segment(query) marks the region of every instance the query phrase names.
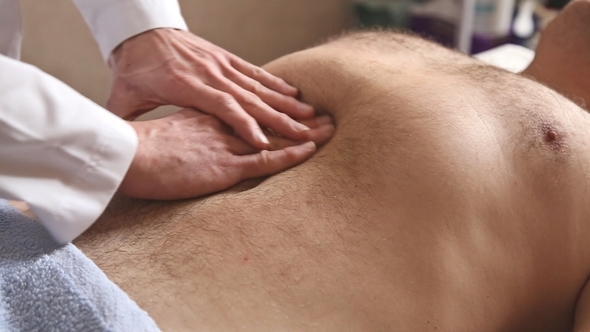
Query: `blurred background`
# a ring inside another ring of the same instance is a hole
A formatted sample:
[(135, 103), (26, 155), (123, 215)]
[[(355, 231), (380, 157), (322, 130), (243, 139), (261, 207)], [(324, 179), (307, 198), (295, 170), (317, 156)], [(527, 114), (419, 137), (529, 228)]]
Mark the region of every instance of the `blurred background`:
[[(538, 33), (568, 0), (286, 0), (274, 1), (252, 0), (180, 0), (182, 11), (190, 29), (194, 33), (257, 65), (262, 65), (283, 55), (309, 47), (345, 30), (356, 28), (389, 27), (413, 30), (447, 45), (459, 48), (468, 53), (477, 53), (504, 43), (515, 43), (534, 49)], [(110, 74), (86, 25), (70, 0), (39, 1), (35, 0), (21, 0), (25, 33), (23, 44), (22, 60), (37, 66), (71, 86), (103, 107), (108, 97), (110, 82)]]

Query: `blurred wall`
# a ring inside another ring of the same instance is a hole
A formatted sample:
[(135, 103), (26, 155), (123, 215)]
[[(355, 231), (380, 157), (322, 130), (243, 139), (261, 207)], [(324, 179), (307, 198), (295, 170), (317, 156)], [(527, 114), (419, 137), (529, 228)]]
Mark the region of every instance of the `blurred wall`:
[[(349, 0), (284, 0), (276, 1), (254, 0), (180, 0), (183, 13), (191, 31), (212, 42), (257, 65), (261, 65), (278, 57), (307, 47), (350, 26)], [(35, 65), (60, 79), (99, 104), (104, 105), (108, 96), (110, 81), (110, 74), (100, 55), (92, 37), (77, 10), (70, 0), (53, 0), (49, 1), (29, 0), (21, 0), (24, 20), (25, 38), (23, 42), (22, 60)]]

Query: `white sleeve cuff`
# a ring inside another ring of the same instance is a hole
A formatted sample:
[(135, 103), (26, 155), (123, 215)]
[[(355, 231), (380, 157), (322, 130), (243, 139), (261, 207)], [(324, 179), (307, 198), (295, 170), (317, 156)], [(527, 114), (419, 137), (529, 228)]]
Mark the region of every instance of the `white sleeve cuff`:
[(74, 0), (94, 35), (103, 57), (106, 61), (114, 49), (122, 42), (140, 33), (157, 28), (174, 28), (184, 30), (189, 30), (182, 16), (178, 2), (174, 0)]
[(135, 130), (127, 123), (84, 97), (63, 83), (31, 66), (0, 56), (0, 176), (0, 197), (27, 202), (39, 220), (54, 238), (61, 243), (70, 242), (94, 223), (103, 212), (125, 176), (134, 157), (138, 142)]
[[(69, 177), (65, 177), (55, 193), (60, 195), (48, 195), (31, 204), (31, 209), (57, 242), (64, 244), (72, 241), (89, 228), (103, 213), (122, 182), (130, 166), (136, 151), (138, 139), (135, 131), (129, 124), (97, 106), (95, 110), (85, 109), (79, 111), (86, 113), (96, 113), (92, 117), (93, 126), (101, 132), (89, 133), (94, 142), (89, 140), (68, 152), (65, 146), (62, 151), (65, 157), (84, 161), (72, 170)], [(88, 148), (87, 155), (80, 154), (79, 149)], [(80, 142), (86, 141), (81, 137)]]

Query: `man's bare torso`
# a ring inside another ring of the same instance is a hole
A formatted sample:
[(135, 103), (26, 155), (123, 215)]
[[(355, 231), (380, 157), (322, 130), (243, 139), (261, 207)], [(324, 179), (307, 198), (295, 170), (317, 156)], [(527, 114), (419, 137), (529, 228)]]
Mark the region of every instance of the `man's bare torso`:
[(587, 171), (590, 167), (590, 119), (584, 111), (556, 93), (522, 77), (502, 72), (415, 38), (385, 33), (352, 35), (330, 44), (282, 58), (266, 68), (300, 88), (304, 100), (335, 117), (338, 130), (334, 138), (309, 162), (274, 177), (196, 201), (157, 203), (117, 200), (98, 224), (76, 244), (166, 330), (246, 331), (572, 331), (576, 302), (590, 272), (590, 248), (586, 241), (590, 233)]

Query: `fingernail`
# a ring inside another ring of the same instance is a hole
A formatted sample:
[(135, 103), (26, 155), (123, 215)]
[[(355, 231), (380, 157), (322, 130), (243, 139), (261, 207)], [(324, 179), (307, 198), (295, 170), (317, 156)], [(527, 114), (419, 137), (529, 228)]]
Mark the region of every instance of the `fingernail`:
[(314, 151), (316, 150), (316, 146), (315, 143), (310, 141), (302, 145), (302, 148), (309, 151)]
[(331, 116), (322, 116), (318, 118), (317, 117), (317, 121), (316, 119), (318, 125), (321, 126), (329, 124), (334, 124), (334, 122)]
[(285, 82), (284, 88), (284, 92), (288, 94), (295, 94), (299, 92), (299, 90), (295, 87)]
[(260, 132), (258, 134), (258, 139), (262, 142), (266, 144), (270, 144), (270, 141), (269, 140), (264, 133)]
[(296, 87), (290, 86), (289, 85), (286, 92), (293, 94), (297, 94), (299, 91)]
[(308, 131), (310, 130), (310, 128), (300, 123), (296, 122), (293, 124), (293, 128), (297, 131), (299, 132)]
[(335, 130), (335, 126), (333, 125), (325, 125), (321, 127), (321, 130), (325, 133), (333, 133)]
[(301, 103), (298, 103), (298, 110), (305, 113), (310, 113), (314, 112), (314, 110), (313, 106), (303, 103), (299, 102)]

